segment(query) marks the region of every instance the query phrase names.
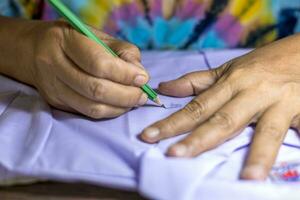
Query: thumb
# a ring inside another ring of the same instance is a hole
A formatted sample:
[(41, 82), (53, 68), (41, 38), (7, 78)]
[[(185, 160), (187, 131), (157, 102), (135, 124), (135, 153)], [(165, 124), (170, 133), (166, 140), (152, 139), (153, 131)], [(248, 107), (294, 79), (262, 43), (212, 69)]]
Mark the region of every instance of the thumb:
[(209, 70), (205, 71), (195, 72), (189, 73), (175, 80), (167, 81), (169, 82), (163, 82), (159, 84), (159, 91), (163, 94), (171, 96), (180, 97), (184, 97), (194, 95), (196, 95), (210, 87), (210, 86), (216, 82), (216, 77), (214, 72), (213, 74), (213, 70)]
[(219, 79), (223, 74), (230, 66), (232, 62), (233, 61), (230, 61), (223, 64), (217, 68), (209, 70), (193, 72), (187, 74), (175, 80), (167, 81), (169, 82), (163, 82), (159, 84), (159, 91), (163, 94), (176, 97), (184, 97), (193, 95), (197, 95), (201, 92), (207, 89), (212, 85), (218, 81)]

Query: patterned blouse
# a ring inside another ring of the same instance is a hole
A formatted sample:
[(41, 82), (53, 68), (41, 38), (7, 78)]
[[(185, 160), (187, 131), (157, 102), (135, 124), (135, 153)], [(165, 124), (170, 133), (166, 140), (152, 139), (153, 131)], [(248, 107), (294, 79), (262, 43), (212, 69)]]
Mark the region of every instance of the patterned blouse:
[[(142, 49), (189, 49), (214, 48), (256, 47), (300, 31), (300, 0), (63, 0), (71, 9), (87, 23), (99, 28), (112, 35), (135, 44)], [(36, 19), (51, 20), (59, 17), (48, 4), (46, 0), (0, 0), (0, 15), (23, 17), (30, 19)]]

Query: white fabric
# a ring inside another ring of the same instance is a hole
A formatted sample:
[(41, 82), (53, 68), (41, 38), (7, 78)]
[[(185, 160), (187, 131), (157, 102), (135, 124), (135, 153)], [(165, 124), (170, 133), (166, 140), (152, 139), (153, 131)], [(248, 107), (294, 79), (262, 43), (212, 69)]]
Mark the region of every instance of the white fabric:
[[(133, 110), (118, 118), (107, 120), (94, 120), (81, 116), (60, 111), (49, 107), (33, 89), (2, 76), (0, 76), (0, 178), (2, 184), (37, 179), (42, 180), (81, 181), (123, 189), (136, 190), (151, 198), (160, 199), (299, 199), (300, 193), (300, 186), (296, 183), (288, 183), (276, 184), (268, 180), (264, 183), (258, 183), (250, 181), (239, 181), (238, 176), (247, 151), (253, 130), (249, 126), (240, 135), (215, 149), (205, 153), (193, 159), (167, 158), (164, 154), (169, 145), (174, 143), (184, 136), (184, 135), (162, 141), (152, 145), (146, 144), (138, 140), (136, 136), (148, 125), (167, 116), (180, 108), (165, 109), (149, 105)], [(143, 57), (143, 62), (152, 76), (150, 84), (155, 88), (160, 81), (170, 80), (188, 72), (207, 69), (203, 55), (196, 52), (144, 52)], [(300, 160), (300, 141), (298, 135), (290, 129), (281, 148), (277, 161)], [(247, 50), (237, 50), (233, 51), (207, 51), (206, 55), (210, 64), (215, 67), (232, 58), (247, 52)], [(174, 103), (184, 105), (193, 98), (174, 98), (161, 96), (163, 102), (169, 104)]]

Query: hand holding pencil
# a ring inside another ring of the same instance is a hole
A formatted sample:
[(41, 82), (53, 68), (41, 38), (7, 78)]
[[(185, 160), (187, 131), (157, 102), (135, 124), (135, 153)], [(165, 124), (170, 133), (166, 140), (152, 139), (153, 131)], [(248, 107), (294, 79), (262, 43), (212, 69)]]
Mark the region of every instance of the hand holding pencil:
[[(70, 26), (70, 24), (64, 21), (55, 21), (51, 22), (23, 20), (0, 17), (1, 23), (6, 25), (7, 29), (2, 30), (2, 35), (6, 35), (7, 40), (2, 40), (2, 45), (10, 47), (13, 43), (15, 48), (7, 48), (6, 59), (2, 66), (7, 67), (2, 70), (2, 73), (21, 81), (29, 84), (37, 88), (45, 100), (54, 107), (64, 110), (82, 114), (96, 119), (116, 117), (128, 111), (133, 107), (145, 104), (149, 97), (139, 88), (148, 82), (149, 78), (148, 74), (142, 67), (140, 63), (140, 51), (133, 45), (113, 38), (93, 28), (95, 35), (107, 44), (119, 57), (112, 56), (100, 45), (79, 32)], [(18, 55), (17, 59), (9, 55)], [(19, 32), (22, 31), (22, 34), (14, 34)], [(8, 31), (12, 29), (16, 32)], [(15, 51), (10, 53), (11, 49)]]
[(94, 30), (97, 36), (101, 38), (113, 49), (118, 53), (120, 57), (113, 57), (106, 52), (103, 48), (93, 41), (89, 39), (72, 28), (65, 22), (55, 22), (48, 24), (44, 24), (45, 28), (40, 37), (42, 41), (37, 46), (37, 59), (36, 71), (38, 82), (37, 87), (49, 102), (56, 107), (69, 111), (78, 112), (90, 117), (98, 119), (115, 117), (124, 113), (133, 107), (145, 104), (147, 100), (147, 95), (139, 88), (148, 81), (148, 76), (145, 70), (141, 66), (139, 62), (140, 58), (140, 53), (136, 47), (128, 43), (117, 40), (99, 31)]
[[(56, 108), (71, 112), (78, 113), (97, 119), (116, 117), (128, 111), (134, 107), (144, 105), (149, 99), (160, 104), (158, 96), (147, 84), (149, 80), (149, 76), (140, 63), (140, 53), (137, 47), (126, 42), (118, 40), (100, 31), (87, 26), (78, 19), (74, 21), (75, 17), (71, 19), (67, 17), (72, 15), (66, 13), (66, 6), (63, 12), (55, 7), (68, 21), (53, 21), (25, 20), (2, 17), (0, 15), (0, 23), (5, 25), (6, 28), (0, 31), (2, 37), (1, 42), (2, 48), (7, 46), (6, 51), (2, 51), (0, 55), (2, 58), (0, 68), (1, 73), (27, 84), (34, 86), (45, 100), (51, 105)], [(60, 3), (60, 0), (53, 0), (54, 4)]]
[[(59, 0), (49, 0), (49, 2), (56, 11), (65, 19), (79, 32), (86, 36), (90, 39), (94, 41), (104, 48), (105, 51), (115, 57), (118, 57), (118, 54), (112, 49), (103, 41), (92, 32), (89, 27), (82, 22), (66, 5)], [(145, 84), (141, 86), (141, 89), (147, 94), (148, 98), (160, 106), (165, 107), (164, 104), (161, 103), (159, 98), (157, 94), (149, 85)]]

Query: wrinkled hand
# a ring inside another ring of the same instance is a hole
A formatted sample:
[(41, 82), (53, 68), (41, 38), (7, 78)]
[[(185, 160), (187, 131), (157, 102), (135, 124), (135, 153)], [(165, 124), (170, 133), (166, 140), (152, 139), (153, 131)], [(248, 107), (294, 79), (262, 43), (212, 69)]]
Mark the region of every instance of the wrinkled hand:
[(241, 178), (262, 180), (266, 178), (274, 162), (287, 131), (290, 126), (299, 129), (300, 125), (299, 117), (300, 111), (300, 34), (273, 43), (230, 61), (212, 71), (206, 71), (190, 73), (176, 80), (159, 84), (159, 91), (164, 94), (172, 96), (181, 97), (192, 95), (198, 95), (181, 110), (164, 119), (153, 124), (144, 130), (140, 136), (145, 142), (154, 143), (160, 140), (191, 131), (187, 137), (178, 143), (171, 146), (168, 150), (167, 155), (181, 157), (193, 157), (216, 147), (234, 136), (252, 122), (257, 122), (249, 153), (241, 174)]
[(59, 21), (52, 23), (42, 23), (36, 29), (34, 52), (34, 63), (33, 74), (35, 80), (33, 84), (50, 104), (55, 107), (65, 110), (74, 112), (78, 112), (93, 118), (108, 118), (117, 116), (127, 111), (131, 108), (139, 105), (143, 105), (147, 100), (147, 96), (138, 88), (148, 81), (148, 76), (140, 63), (140, 52), (135, 46), (128, 43), (117, 40), (93, 28), (96, 35), (100, 38), (118, 54), (120, 58), (116, 58), (109, 54), (103, 47), (79, 33), (72, 28), (65, 22)]

